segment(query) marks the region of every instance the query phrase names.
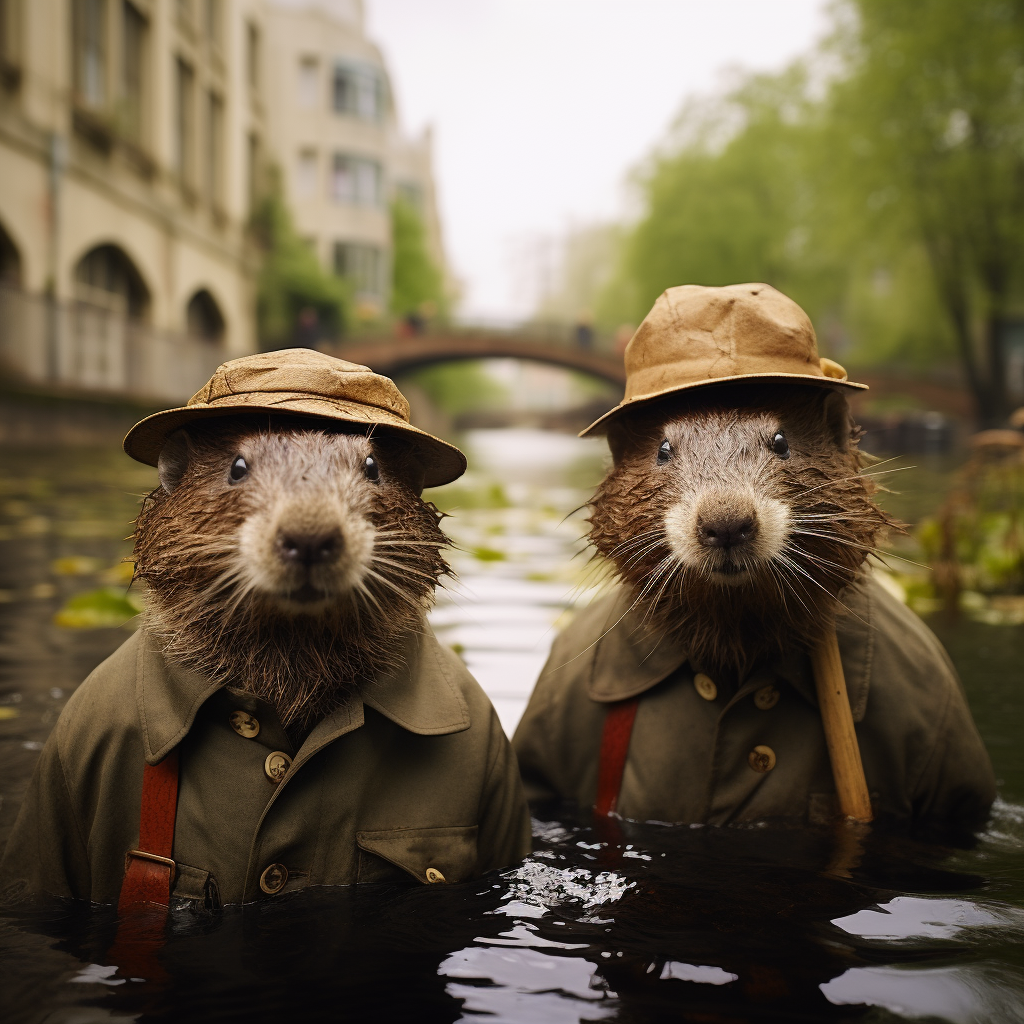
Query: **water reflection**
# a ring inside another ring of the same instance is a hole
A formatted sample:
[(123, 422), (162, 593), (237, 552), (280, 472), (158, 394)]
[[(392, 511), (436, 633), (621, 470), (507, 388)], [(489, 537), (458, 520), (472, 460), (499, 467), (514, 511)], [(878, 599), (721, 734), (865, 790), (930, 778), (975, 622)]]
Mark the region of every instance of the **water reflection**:
[(474, 469), (454, 488), (439, 489), (436, 500), (453, 517), (443, 523), (456, 545), (450, 559), (459, 579), (441, 594), (430, 620), (440, 639), (456, 649), (489, 695), (509, 736), (513, 733), (556, 634), (571, 608), (586, 603), (593, 595), (593, 571), (588, 571), (583, 504), (600, 478), (606, 454), (605, 442), (536, 430), (477, 430), (468, 433), (465, 443)]
[[(598, 829), (562, 808), (547, 808), (535, 823), (536, 853), (505, 875), (452, 887), (318, 889), (217, 915), (177, 914), (156, 971), (130, 981), (108, 959), (116, 924), (110, 912), (46, 899), (19, 904), (0, 921), (0, 1005), (10, 1021), (207, 1020), (624, 1021), (823, 1021), (920, 1019), (976, 1022), (1024, 1020), (1024, 773), (1020, 628), (934, 621), (965, 679), (973, 710), (995, 761), (1001, 792), (991, 825), (973, 851), (928, 850), (898, 837), (831, 829), (685, 828), (628, 824)], [(0, 842), (5, 838), (36, 755), (72, 688), (127, 636), (126, 628), (71, 629), (53, 618), (79, 594), (113, 587), (137, 495), (152, 485), (153, 473), (118, 455), (114, 441), (107, 450), (5, 453), (0, 500)], [(588, 600), (591, 584), (580, 543), (584, 513), (576, 511), (601, 471), (603, 447), (541, 432), (488, 431), (467, 439), (476, 464), (496, 468), (437, 494), (448, 512), (458, 579), (431, 617), (441, 640), (456, 647), (487, 689), (511, 732), (554, 635), (575, 599)]]

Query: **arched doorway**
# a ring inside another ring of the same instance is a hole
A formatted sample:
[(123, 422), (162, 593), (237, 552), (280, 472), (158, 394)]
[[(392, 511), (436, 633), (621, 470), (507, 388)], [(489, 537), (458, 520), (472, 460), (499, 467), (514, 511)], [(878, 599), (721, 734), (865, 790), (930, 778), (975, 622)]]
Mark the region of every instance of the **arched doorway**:
[(104, 244), (91, 249), (79, 262), (75, 271), (75, 293), (79, 300), (138, 321), (147, 319), (150, 298), (149, 291), (134, 264), (123, 250), (113, 244)]
[(201, 288), (193, 294), (186, 307), (186, 319), (188, 334), (211, 344), (218, 344), (223, 341), (226, 327), (225, 320), (218, 304), (209, 291)]
[(0, 224), (0, 285), (15, 288), (20, 287), (22, 278), (21, 257), (17, 247), (2, 226)]
[(155, 338), (146, 326), (150, 303), (150, 293), (132, 260), (117, 246), (109, 243), (96, 246), (85, 254), (74, 268), (74, 301), (67, 330), (62, 332), (57, 359), (59, 378), (80, 387), (147, 394), (151, 392), (153, 382), (162, 378), (153, 371), (153, 345)]

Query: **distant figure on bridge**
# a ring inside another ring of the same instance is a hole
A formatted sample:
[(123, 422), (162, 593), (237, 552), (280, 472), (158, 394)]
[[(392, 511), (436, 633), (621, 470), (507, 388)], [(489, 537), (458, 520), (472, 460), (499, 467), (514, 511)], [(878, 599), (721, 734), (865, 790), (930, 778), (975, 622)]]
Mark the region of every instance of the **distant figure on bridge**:
[(294, 347), (311, 348), (316, 348), (321, 336), (319, 317), (317, 310), (311, 306), (306, 306), (301, 309), (298, 316), (294, 332)]
[(585, 310), (579, 315), (575, 329), (575, 341), (577, 346), (584, 350), (589, 351), (593, 348), (594, 332), (591, 314)]
[(404, 331), (402, 336), (418, 336), (424, 334), (426, 329), (426, 323), (424, 317), (417, 311), (407, 313), (403, 320)]

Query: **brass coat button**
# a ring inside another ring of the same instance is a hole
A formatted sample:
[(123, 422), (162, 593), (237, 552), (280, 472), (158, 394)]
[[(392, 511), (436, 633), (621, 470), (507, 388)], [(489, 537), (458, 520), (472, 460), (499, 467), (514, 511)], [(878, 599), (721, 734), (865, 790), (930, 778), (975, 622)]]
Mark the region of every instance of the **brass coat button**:
[(427, 867), (425, 874), (425, 878), (428, 883), (444, 883), (445, 879), (441, 871), (433, 867)]
[(774, 707), (778, 702), (780, 698), (780, 691), (773, 685), (768, 685), (756, 691), (754, 695), (754, 703), (757, 708), (763, 710), (768, 710)]
[(698, 672), (694, 677), (694, 685), (699, 695), (707, 701), (712, 701), (716, 699), (717, 695), (717, 687), (714, 681), (704, 673)]
[(276, 863), (267, 867), (262, 874), (260, 878), (260, 886), (263, 891), (268, 894), (274, 894), (280, 891), (286, 885), (288, 878), (288, 870), (284, 865)]
[(233, 730), (242, 737), (250, 739), (254, 738), (258, 735), (260, 728), (258, 721), (247, 712), (242, 710), (234, 710), (229, 717), (229, 722)]
[(748, 764), (755, 771), (759, 773), (767, 773), (775, 767), (776, 763), (776, 756), (774, 752), (770, 747), (763, 745), (756, 745), (748, 756)]
[(286, 753), (279, 751), (274, 751), (267, 756), (265, 760), (265, 772), (269, 779), (274, 783), (278, 783), (283, 779), (291, 765), (292, 760)]

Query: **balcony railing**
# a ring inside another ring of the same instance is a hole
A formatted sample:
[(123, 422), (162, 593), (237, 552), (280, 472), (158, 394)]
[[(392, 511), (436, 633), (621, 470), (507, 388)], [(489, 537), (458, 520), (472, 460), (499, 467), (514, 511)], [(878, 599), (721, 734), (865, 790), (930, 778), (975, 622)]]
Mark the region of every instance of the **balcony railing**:
[(164, 402), (183, 402), (199, 389), (228, 355), (220, 345), (187, 335), (162, 331), (86, 302), (57, 302), (7, 286), (0, 286), (0, 360), (7, 371), (30, 384)]

